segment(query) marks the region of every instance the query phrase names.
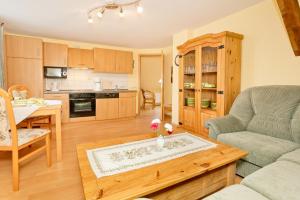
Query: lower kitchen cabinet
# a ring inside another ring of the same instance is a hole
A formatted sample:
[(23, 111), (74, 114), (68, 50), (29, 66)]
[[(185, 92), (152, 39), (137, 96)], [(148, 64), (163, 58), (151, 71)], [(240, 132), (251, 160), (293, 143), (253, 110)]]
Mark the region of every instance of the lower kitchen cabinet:
[[(61, 117), (62, 123), (66, 123), (69, 122), (69, 94), (44, 94), (44, 99), (49, 100), (58, 100), (62, 101), (62, 113)], [(55, 121), (56, 120), (52, 119), (52, 123), (55, 123)]]
[(133, 117), (136, 116), (136, 93), (120, 93), (119, 98), (119, 118)]
[(117, 119), (119, 115), (119, 99), (117, 98), (109, 98), (105, 99), (97, 99), (96, 102), (96, 120), (104, 120), (113, 119)]

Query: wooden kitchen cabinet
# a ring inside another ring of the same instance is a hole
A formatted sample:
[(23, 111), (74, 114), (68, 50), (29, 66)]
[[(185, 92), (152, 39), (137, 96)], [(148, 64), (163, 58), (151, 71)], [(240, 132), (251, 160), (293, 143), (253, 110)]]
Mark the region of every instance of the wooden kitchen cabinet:
[(136, 93), (120, 93), (119, 96), (119, 118), (133, 117), (136, 116)]
[(19, 36), (11, 35), (7, 35), (5, 36), (6, 50), (6, 56), (12, 58), (17, 58), (36, 59), (42, 59), (42, 40), (40, 39), (28, 37)]
[(115, 73), (116, 71), (116, 52), (115, 50), (107, 49), (95, 48), (94, 51), (94, 70), (98, 72)]
[[(62, 101), (62, 115), (61, 120), (62, 118), (62, 123), (66, 123), (69, 122), (69, 94), (44, 94), (44, 99), (49, 100), (58, 100)], [(55, 123), (55, 121), (56, 120), (52, 119), (52, 123)]]
[(67, 67), (68, 50), (68, 46), (64, 44), (50, 43), (45, 43), (43, 44), (44, 56), (43, 58), (44, 62), (44, 66), (63, 67)]
[(8, 88), (13, 85), (17, 84), (21, 84), (25, 85), (29, 88), (31, 92), (33, 97), (42, 97), (43, 95), (43, 73), (42, 60), (40, 59), (32, 59), (16, 58), (12, 58), (8, 57), (6, 60), (7, 76), (7, 80)]
[(128, 74), (133, 72), (133, 53), (128, 51), (120, 51), (116, 50), (106, 49), (95, 48), (94, 51), (94, 70), (98, 72), (113, 73), (121, 73)]
[(128, 73), (128, 74), (133, 72), (133, 53), (128, 51), (116, 51), (116, 72), (119, 73)]
[(119, 99), (117, 98), (108, 98), (106, 99), (97, 99), (96, 102), (96, 120), (102, 120), (117, 119), (119, 116)]
[(85, 68), (94, 68), (94, 55), (93, 50), (88, 49), (70, 48), (68, 50), (68, 67)]

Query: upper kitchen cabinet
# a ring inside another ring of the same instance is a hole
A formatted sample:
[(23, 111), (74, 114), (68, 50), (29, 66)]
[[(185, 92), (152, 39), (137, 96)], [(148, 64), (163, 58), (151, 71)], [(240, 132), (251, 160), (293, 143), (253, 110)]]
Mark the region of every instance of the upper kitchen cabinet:
[(68, 50), (68, 67), (90, 68), (94, 68), (94, 55), (93, 50), (88, 49), (70, 48)]
[(43, 73), (42, 60), (40, 59), (34, 59), (14, 58), (9, 57), (6, 59), (7, 77), (7, 86), (10, 87), (17, 84), (22, 84), (27, 86), (30, 90), (33, 97), (42, 97), (43, 95)]
[(64, 44), (50, 43), (44, 43), (44, 66), (64, 67), (67, 67), (68, 49), (68, 46)]
[(115, 56), (116, 58), (116, 52), (114, 51), (116, 50), (95, 48), (94, 51), (94, 65), (95, 71), (100, 72), (115, 73), (116, 71), (116, 61)]
[(94, 50), (94, 65), (95, 71), (99, 72), (112, 73), (132, 73), (133, 65), (133, 56), (132, 52), (124, 51), (120, 51), (108, 49), (104, 49), (96, 48)]
[(42, 40), (40, 39), (28, 37), (19, 36), (11, 35), (7, 35), (5, 36), (6, 44), (6, 56), (12, 58), (21, 58), (38, 59), (42, 59)]
[(132, 73), (133, 71), (133, 54), (132, 52), (124, 51), (116, 51), (116, 72), (119, 73)]

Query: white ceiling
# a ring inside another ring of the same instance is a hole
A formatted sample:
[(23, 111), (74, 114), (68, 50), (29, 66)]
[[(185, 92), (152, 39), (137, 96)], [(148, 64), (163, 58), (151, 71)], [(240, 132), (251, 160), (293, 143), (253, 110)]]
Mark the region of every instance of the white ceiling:
[(184, 29), (198, 27), (217, 19), (260, 2), (262, 0), (142, 0), (142, 5), (144, 8), (144, 12), (141, 16), (136, 13), (135, 8), (125, 9), (125, 18), (121, 19), (116, 11), (110, 11), (105, 13), (103, 19), (97, 20), (92, 24), (87, 23), (87, 11), (95, 6), (103, 4), (106, 0), (0, 0), (0, 21), (5, 22), (5, 27), (8, 32), (61, 39), (80, 41), (136, 48), (158, 48), (167, 46), (172, 44), (172, 35)]

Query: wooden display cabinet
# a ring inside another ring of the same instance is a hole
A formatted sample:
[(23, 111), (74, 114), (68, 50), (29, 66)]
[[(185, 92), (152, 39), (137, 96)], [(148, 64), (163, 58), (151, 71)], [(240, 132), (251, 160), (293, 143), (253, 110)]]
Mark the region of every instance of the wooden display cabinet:
[(241, 42), (243, 38), (242, 35), (230, 32), (224, 32), (217, 34), (207, 34), (194, 39), (189, 40), (178, 48), (180, 56), (179, 81), (179, 122), (185, 129), (208, 136), (208, 131), (205, 127), (205, 122), (212, 118), (223, 116), (228, 113), (233, 102), (240, 91), (241, 51)]

